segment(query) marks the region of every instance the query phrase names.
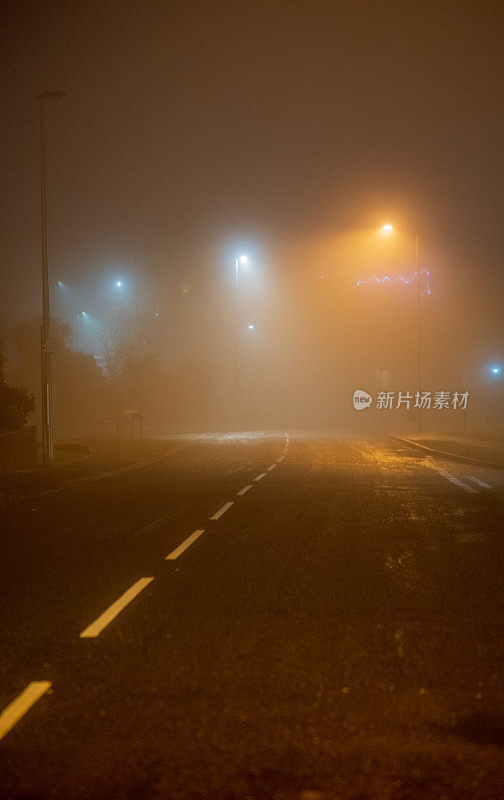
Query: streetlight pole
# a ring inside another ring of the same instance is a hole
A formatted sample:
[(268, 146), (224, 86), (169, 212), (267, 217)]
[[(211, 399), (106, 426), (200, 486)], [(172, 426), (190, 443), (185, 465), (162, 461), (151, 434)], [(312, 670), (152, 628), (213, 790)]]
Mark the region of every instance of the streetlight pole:
[[(417, 229), (415, 236), (416, 277), (417, 281), (416, 307), (417, 347), (417, 367), (416, 386), (418, 401), (419, 405), (417, 409), (417, 432), (422, 433), (422, 418), (420, 400), (422, 373), (421, 324), (421, 278), (419, 252), (419, 233)], [(394, 229), (392, 225), (386, 224), (381, 227), (382, 233), (388, 235), (393, 233)]]
[(234, 420), (237, 421), (238, 403), (238, 286), (239, 264), (239, 259), (236, 257), (235, 264), (234, 289), (234, 369)]
[(240, 264), (247, 264), (247, 256), (241, 255), (235, 259), (234, 290), (234, 419), (236, 424), (238, 417), (239, 372), (239, 336), (238, 315), (239, 293), (239, 268)]
[(422, 420), (420, 396), (421, 388), (421, 331), (421, 287), (420, 282), (421, 278), (420, 274), (419, 251), (419, 234), (417, 230), (416, 235), (416, 260), (417, 282), (417, 389), (419, 401), (417, 420), (417, 432), (422, 433)]
[(45, 100), (51, 98), (59, 98), (65, 96), (63, 92), (45, 92), (37, 96), (39, 103), (40, 127), (40, 176), (41, 198), (41, 236), (42, 258), (42, 317), (41, 340), (41, 379), (43, 466), (47, 467), (52, 464), (54, 457), (53, 432), (52, 399), (51, 344), (51, 329), (47, 238), (46, 168), (45, 125)]

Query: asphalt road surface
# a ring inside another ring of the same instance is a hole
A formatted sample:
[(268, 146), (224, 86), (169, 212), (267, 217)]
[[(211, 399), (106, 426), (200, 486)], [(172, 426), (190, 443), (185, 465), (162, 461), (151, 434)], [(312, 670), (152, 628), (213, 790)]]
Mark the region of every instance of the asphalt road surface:
[(167, 457), (147, 467), (72, 486), (0, 511), (2, 578), (0, 722), (0, 797), (18, 800), (100, 800), (173, 799), (374, 800), (504, 798), (504, 656), (503, 505), (498, 488), (504, 484), (504, 473), (440, 461), (391, 439), (278, 434), (211, 437), (170, 448)]

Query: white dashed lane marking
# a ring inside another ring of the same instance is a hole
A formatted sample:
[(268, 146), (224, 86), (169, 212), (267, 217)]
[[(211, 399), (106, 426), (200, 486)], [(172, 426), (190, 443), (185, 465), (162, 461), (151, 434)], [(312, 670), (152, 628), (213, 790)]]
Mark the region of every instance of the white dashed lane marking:
[(266, 472), (264, 472), (262, 473), (254, 479), (257, 483), (259, 481), (266, 476)]
[(478, 485), (482, 488), (488, 489), (492, 488), (491, 485), (481, 480), (475, 476), (468, 476), (468, 479), (472, 481)]
[(141, 579), (134, 584), (110, 606), (92, 623), (80, 634), (80, 638), (96, 638), (108, 624), (155, 578), (150, 577)]
[(277, 464), (276, 463), (272, 463), (267, 469), (267, 471), (271, 471), (276, 468)]
[(45, 681), (34, 681), (29, 684), (4, 710), (0, 715), (0, 740), (4, 737), (27, 712), (42, 696), (52, 686), (51, 682)]
[(174, 560), (180, 556), (183, 552), (205, 532), (203, 528), (199, 530), (197, 530), (192, 534), (174, 550), (170, 554), (165, 557), (165, 560)]
[(230, 501), (226, 503), (225, 503), (216, 513), (209, 518), (212, 520), (218, 520), (234, 503), (234, 501)]
[(252, 489), (252, 484), (249, 484), (241, 489), (241, 490), (237, 492), (237, 496), (243, 496), (251, 487)]
[(454, 476), (442, 468), (438, 466), (431, 460), (429, 465), (434, 469), (446, 479), (458, 487), (463, 489), (469, 493), (476, 493), (477, 490), (473, 487), (464, 483)]

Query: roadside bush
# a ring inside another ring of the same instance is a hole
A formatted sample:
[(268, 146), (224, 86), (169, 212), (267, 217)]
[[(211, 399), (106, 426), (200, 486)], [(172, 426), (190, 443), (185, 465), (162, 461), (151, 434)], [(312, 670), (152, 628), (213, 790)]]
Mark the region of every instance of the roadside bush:
[(34, 397), (22, 388), (12, 387), (7, 384), (5, 378), (5, 360), (3, 349), (0, 344), (0, 433), (4, 433), (22, 428), (26, 425), (29, 415), (34, 411)]

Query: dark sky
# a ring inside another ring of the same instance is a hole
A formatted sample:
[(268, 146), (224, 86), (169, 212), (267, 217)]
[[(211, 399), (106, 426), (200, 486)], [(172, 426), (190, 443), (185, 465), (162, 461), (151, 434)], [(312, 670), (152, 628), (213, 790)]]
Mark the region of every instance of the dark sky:
[[(234, 245), (253, 242), (270, 269), (312, 269), (308, 243), (383, 224), (390, 217), (406, 231), (420, 230), (424, 256), (436, 271), (444, 291), (467, 291), (460, 303), (475, 306), (473, 323), (500, 324), (504, 235), (503, 106), (504, 4), (497, 2), (315, 0), (149, 1), (30, 2), (6, 0), (2, 20), (1, 231), (2, 307), (12, 317), (37, 312), (40, 287), (37, 92), (59, 89), (68, 95), (47, 108), (50, 257), (51, 275), (83, 287), (109, 273), (131, 271), (144, 302), (169, 301), (170, 290), (185, 278), (210, 280), (214, 270), (224, 270)], [(329, 252), (322, 267), (332, 268)]]

